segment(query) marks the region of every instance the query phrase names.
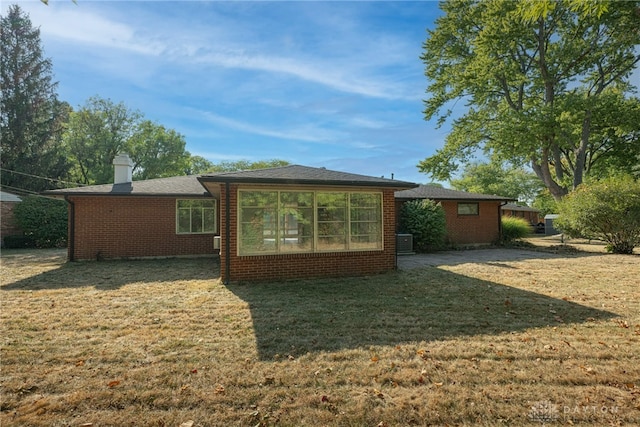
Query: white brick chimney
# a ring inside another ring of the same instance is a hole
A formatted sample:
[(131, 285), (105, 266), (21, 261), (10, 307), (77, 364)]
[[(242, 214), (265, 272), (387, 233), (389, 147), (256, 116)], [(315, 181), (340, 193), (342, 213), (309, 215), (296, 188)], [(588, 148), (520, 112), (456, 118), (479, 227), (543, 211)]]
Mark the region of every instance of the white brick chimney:
[(114, 169), (114, 184), (119, 184), (128, 183), (132, 182), (132, 176), (133, 162), (127, 153), (121, 153), (115, 157), (113, 161)]

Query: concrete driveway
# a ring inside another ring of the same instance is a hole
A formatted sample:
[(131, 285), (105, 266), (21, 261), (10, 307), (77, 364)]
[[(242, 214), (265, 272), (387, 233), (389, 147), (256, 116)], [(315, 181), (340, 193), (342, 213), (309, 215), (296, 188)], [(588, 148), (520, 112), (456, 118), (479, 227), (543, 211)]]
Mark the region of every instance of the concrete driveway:
[(485, 263), (500, 262), (517, 261), (533, 259), (551, 259), (577, 255), (559, 254), (522, 249), (488, 248), (486, 249), (479, 249), (439, 252), (427, 254), (403, 255), (398, 255), (398, 270), (407, 270), (427, 266), (456, 265), (468, 263)]

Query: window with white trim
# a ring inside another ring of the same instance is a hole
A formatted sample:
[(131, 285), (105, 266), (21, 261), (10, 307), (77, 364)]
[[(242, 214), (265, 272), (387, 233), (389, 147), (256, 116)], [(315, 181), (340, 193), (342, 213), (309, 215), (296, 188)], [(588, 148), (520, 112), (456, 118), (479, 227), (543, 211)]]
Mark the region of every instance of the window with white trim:
[(383, 248), (382, 239), (382, 194), (377, 192), (349, 192), (240, 190), (238, 200), (238, 245), (239, 255), (370, 250), (379, 250)]
[(206, 234), (217, 232), (216, 215), (216, 199), (180, 199), (176, 201), (176, 234)]

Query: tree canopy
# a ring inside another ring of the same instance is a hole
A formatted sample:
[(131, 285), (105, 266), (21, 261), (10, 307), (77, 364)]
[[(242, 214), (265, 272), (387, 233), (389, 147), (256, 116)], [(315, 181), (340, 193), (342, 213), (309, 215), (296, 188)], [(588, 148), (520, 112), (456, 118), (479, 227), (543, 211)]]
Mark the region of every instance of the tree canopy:
[(133, 174), (136, 180), (182, 175), (189, 173), (191, 166), (191, 155), (185, 148), (186, 144), (184, 137), (175, 131), (145, 119), (140, 112), (131, 110), (122, 102), (118, 103), (95, 96), (91, 98), (77, 111), (71, 113), (63, 140), (72, 165), (72, 175), (76, 182), (87, 184), (101, 184), (113, 182), (113, 159), (120, 151), (129, 153), (134, 163)]
[(479, 1), (454, 0), (441, 3), (444, 15), (437, 19), (435, 29), (429, 31), (422, 57), (429, 82), (424, 113), (427, 120), (437, 118), (440, 125), (453, 116), (457, 100), (466, 102), (466, 111), (454, 119), (444, 147), (419, 163), (419, 169), (441, 180), (449, 179), (460, 163), (472, 160), (479, 150), (497, 158), (519, 164), (528, 163), (556, 200), (582, 183), (584, 173), (595, 172), (600, 165), (621, 163), (640, 154), (640, 100), (630, 95), (633, 89), (629, 77), (640, 60), (638, 49), (640, 42), (640, 2), (600, 2), (597, 9), (577, 0), (518, 2), (508, 0)]
[(500, 162), (482, 163), (473, 162), (466, 165), (462, 175), (459, 179), (452, 179), (450, 182), (453, 188), (459, 190), (478, 193), (498, 195), (512, 198), (530, 204), (536, 197), (544, 187), (541, 181), (533, 172), (529, 172), (520, 167), (509, 166), (505, 167)]

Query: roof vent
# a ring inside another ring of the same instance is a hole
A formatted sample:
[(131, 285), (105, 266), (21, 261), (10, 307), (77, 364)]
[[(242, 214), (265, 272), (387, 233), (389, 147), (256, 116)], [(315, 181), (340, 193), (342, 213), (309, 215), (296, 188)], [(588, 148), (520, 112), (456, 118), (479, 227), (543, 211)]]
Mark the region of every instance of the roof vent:
[(127, 153), (121, 153), (113, 159), (114, 170), (114, 184), (119, 184), (128, 183), (132, 182), (132, 176), (133, 162)]

